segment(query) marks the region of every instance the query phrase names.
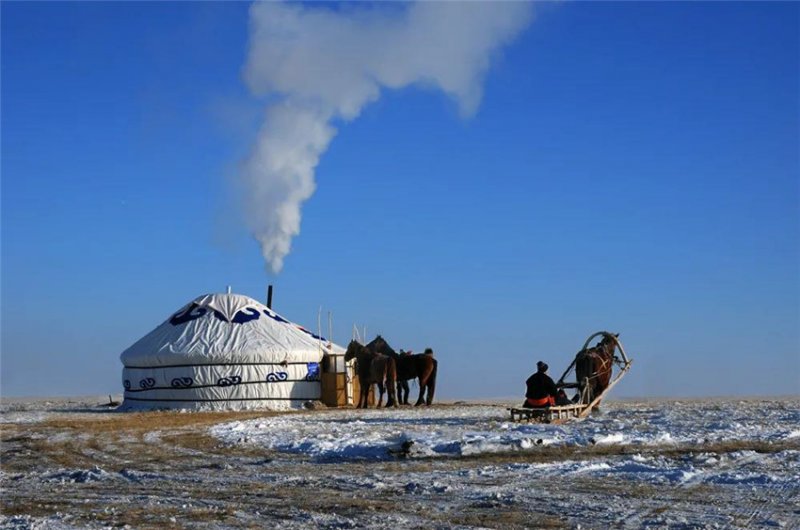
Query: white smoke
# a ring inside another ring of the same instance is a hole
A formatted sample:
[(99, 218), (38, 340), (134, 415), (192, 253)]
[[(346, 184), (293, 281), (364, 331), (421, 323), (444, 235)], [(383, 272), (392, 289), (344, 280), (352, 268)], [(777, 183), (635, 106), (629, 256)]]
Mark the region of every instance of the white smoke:
[(250, 10), (250, 46), (243, 77), (254, 96), (267, 96), (268, 105), (265, 120), (251, 154), (242, 168), (248, 220), (272, 272), (280, 272), (285, 256), (290, 252), (292, 238), (300, 233), (301, 206), (315, 192), (315, 168), (336, 132), (332, 121), (355, 119), (367, 104), (379, 98), (382, 87), (393, 89), (418, 84), (440, 89), (455, 100), (463, 117), (475, 113), (482, 97), (482, 83), (493, 55), (527, 26), (532, 16), (532, 4), (519, 2), (422, 2), (414, 4), (357, 4), (309, 6), (266, 2), (253, 4)]

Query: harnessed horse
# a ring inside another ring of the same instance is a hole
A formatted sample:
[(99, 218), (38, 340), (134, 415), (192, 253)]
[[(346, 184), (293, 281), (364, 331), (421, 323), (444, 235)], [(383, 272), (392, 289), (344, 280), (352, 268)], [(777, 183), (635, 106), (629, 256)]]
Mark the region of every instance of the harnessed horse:
[(379, 390), (378, 409), (382, 405), (384, 393), (388, 393), (386, 407), (396, 407), (395, 390), (396, 379), (397, 375), (395, 361), (389, 356), (373, 352), (353, 339), (349, 344), (345, 354), (345, 362), (355, 358), (360, 387), (359, 401), (357, 408), (368, 408), (368, 396), (372, 384), (377, 384)]
[(614, 359), (614, 354), (617, 343), (614, 339), (620, 335), (616, 333), (613, 337), (606, 335), (595, 347), (582, 349), (576, 356), (575, 363), (575, 373), (582, 402), (590, 403), (608, 387), (611, 378)]

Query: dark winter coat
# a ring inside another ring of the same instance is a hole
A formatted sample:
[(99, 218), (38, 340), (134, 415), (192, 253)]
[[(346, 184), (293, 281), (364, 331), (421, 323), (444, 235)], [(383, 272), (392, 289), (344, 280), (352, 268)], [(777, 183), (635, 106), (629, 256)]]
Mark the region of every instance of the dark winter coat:
[(549, 396), (555, 397), (558, 391), (554, 382), (545, 372), (537, 372), (528, 378), (526, 382), (527, 387), (526, 398), (533, 399), (540, 399)]

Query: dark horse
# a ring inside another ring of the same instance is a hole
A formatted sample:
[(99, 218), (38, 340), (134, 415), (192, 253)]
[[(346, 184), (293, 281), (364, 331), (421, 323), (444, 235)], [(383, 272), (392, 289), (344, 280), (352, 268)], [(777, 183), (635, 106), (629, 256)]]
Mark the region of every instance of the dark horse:
[(586, 403), (590, 403), (608, 387), (611, 377), (618, 334), (604, 334), (602, 339), (596, 346), (584, 349), (576, 355), (575, 365), (576, 377), (581, 397), (586, 396)]
[(391, 357), (372, 352), (353, 339), (349, 344), (345, 354), (345, 362), (355, 358), (360, 387), (360, 392), (358, 408), (368, 408), (368, 396), (372, 384), (377, 384), (379, 389), (379, 399), (376, 407), (381, 407), (384, 394), (388, 392), (386, 407), (396, 406), (395, 391), (395, 386), (397, 374), (395, 362)]
[(422, 404), (431, 405), (434, 397), (438, 364), (432, 353), (420, 354), (399, 354), (394, 351), (385, 339), (379, 335), (365, 347), (371, 351), (389, 356), (394, 359), (397, 366), (397, 390), (399, 403), (407, 405), (410, 391), (407, 381), (417, 379), (419, 384), (420, 392), (415, 407)]

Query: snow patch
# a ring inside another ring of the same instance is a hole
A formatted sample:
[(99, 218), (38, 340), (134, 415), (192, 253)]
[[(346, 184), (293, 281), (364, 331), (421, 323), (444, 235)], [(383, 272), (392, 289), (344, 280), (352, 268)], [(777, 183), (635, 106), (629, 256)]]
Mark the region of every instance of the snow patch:
[(75, 483), (85, 483), (111, 479), (113, 476), (98, 466), (95, 466), (90, 469), (64, 470), (48, 474), (43, 479), (48, 482)]

